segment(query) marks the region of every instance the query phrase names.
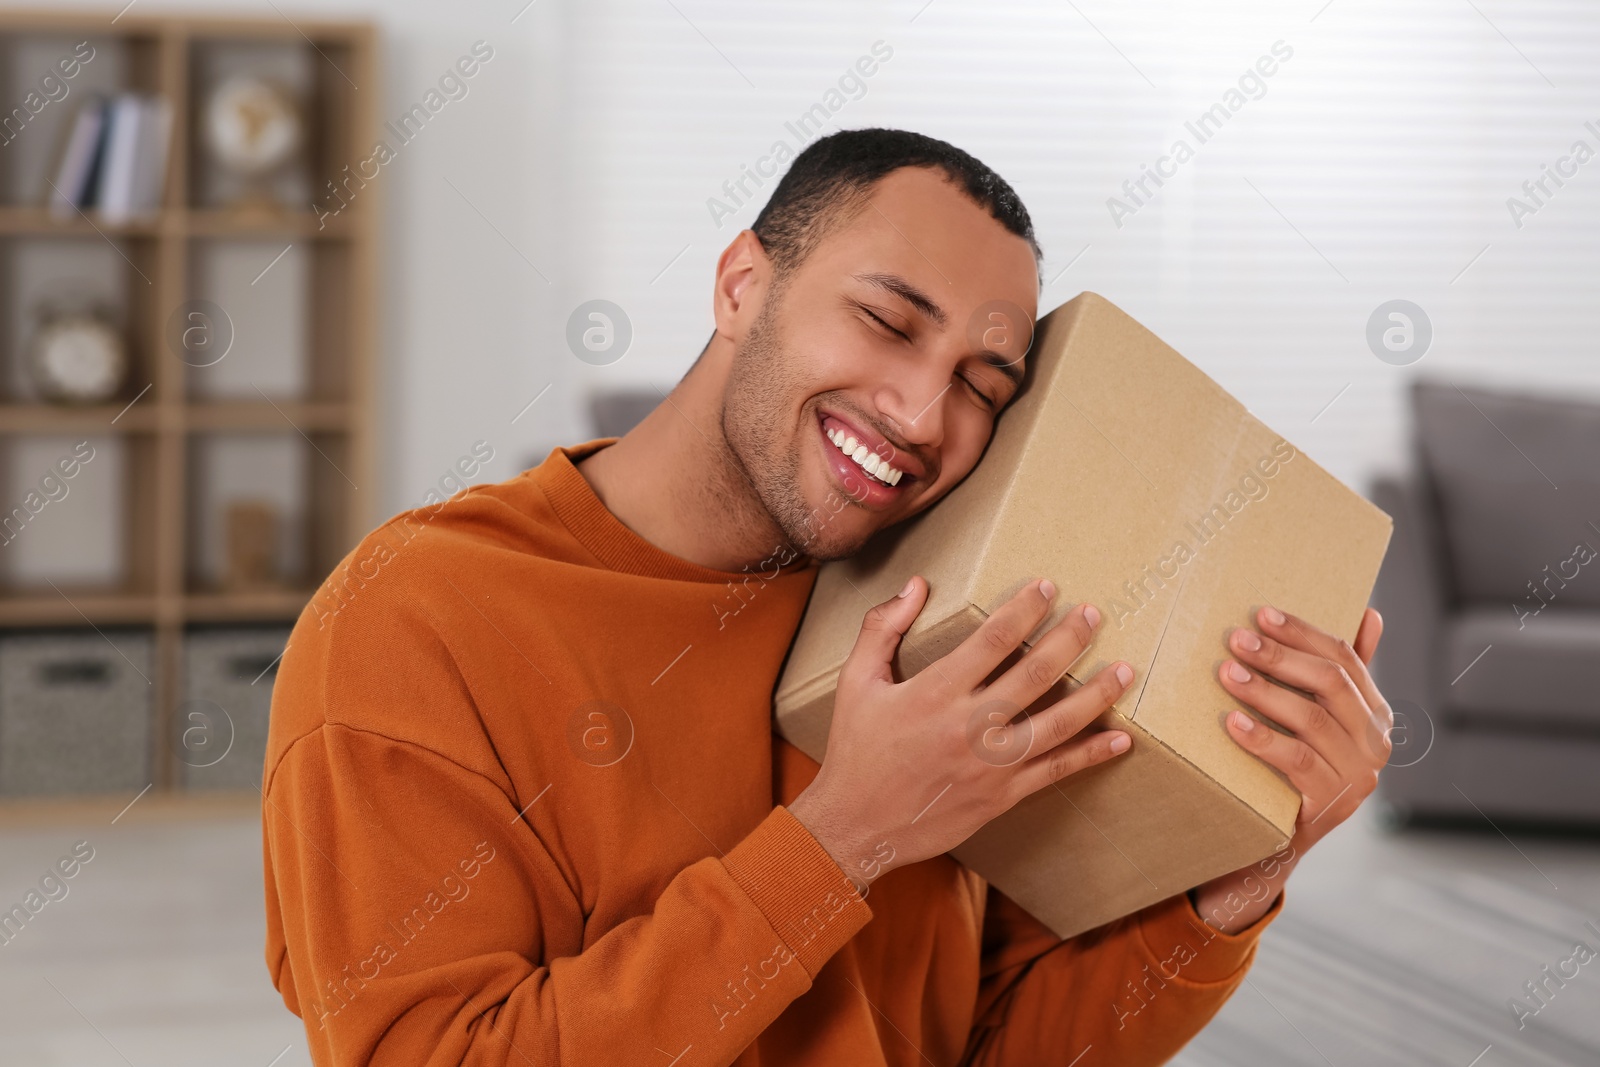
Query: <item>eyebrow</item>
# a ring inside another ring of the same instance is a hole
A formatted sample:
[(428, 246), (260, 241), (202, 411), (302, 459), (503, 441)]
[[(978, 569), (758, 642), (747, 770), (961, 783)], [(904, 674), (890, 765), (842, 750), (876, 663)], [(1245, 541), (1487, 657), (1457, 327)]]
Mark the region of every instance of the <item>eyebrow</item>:
[(1008, 361), (998, 354), (985, 350), (981, 357), (985, 363), (999, 371), (1011, 381), (1016, 388), (1020, 389), (1023, 383), (1024, 371), (1019, 365), (1022, 359)]
[(948, 316), (941, 306), (925, 293), (907, 280), (895, 274), (883, 272), (870, 272), (856, 275), (857, 279), (900, 297), (941, 327), (947, 324)]
[[(924, 292), (899, 275), (886, 272), (870, 272), (855, 275), (857, 279), (901, 298), (932, 320), (937, 325), (943, 328), (948, 322), (948, 316), (941, 306)], [(1021, 360), (1007, 360), (997, 353), (986, 350), (981, 357), (986, 364), (998, 370), (1010, 380), (1019, 390), (1024, 380), (1024, 370), (1019, 366)]]

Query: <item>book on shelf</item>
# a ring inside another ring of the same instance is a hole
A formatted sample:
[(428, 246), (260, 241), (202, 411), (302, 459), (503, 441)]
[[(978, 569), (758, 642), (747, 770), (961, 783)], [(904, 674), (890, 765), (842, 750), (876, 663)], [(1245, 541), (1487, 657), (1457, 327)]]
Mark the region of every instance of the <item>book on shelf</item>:
[(140, 150), (134, 161), (132, 191), (132, 209), (137, 212), (152, 212), (158, 210), (163, 198), (171, 135), (172, 111), (169, 101), (164, 97), (151, 97), (146, 101), (142, 113)]
[(124, 92), (108, 98), (97, 94), (80, 105), (59, 160), (49, 198), (49, 210), (57, 218), (70, 218), (79, 211), (99, 210), (108, 223), (120, 224), (155, 211), (160, 204), (166, 174), (172, 119), (170, 103), (163, 97)]
[(51, 213), (58, 217), (70, 217), (87, 190), (94, 166), (105, 116), (106, 102), (103, 96), (96, 94), (85, 100), (78, 109), (59, 161), (49, 200)]

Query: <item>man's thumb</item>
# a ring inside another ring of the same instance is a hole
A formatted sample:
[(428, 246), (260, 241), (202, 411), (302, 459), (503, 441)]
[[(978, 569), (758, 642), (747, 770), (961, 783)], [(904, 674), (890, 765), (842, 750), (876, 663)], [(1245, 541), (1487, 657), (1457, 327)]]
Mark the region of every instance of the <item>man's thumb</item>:
[(925, 602), (927, 585), (919, 576), (913, 576), (897, 596), (868, 610), (846, 667), (860, 672), (860, 676), (892, 681), (891, 661), (903, 635), (913, 623)]

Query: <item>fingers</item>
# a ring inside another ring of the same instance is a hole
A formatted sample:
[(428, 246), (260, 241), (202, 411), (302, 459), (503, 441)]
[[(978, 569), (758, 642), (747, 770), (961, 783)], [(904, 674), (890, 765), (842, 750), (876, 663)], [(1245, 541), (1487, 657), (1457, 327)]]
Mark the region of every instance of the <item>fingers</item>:
[(1121, 731), (1099, 731), (1067, 742), (1030, 759), (1018, 767), (1009, 784), (1013, 803), (1071, 775), (1113, 759), (1131, 747), (1130, 735)]
[(958, 686), (975, 689), (1009, 656), (1016, 651), (1024, 639), (1045, 618), (1056, 587), (1045, 578), (1025, 586), (984, 621), (976, 631), (940, 661), (940, 674)]
[(1285, 775), (1293, 786), (1305, 796), (1312, 806), (1325, 806), (1344, 790), (1339, 777), (1330, 764), (1306, 742), (1280, 733), (1256, 721), (1245, 712), (1236, 710), (1228, 714), (1227, 723), (1228, 732), (1242, 747)]
[(1354, 643), (1355, 652), (1364, 665), (1370, 665), (1383, 632), (1384, 624), (1381, 614), (1369, 606), (1365, 612)]
[[(1291, 732), (1309, 745), (1333, 767), (1349, 765), (1357, 755), (1349, 728), (1323, 705), (1273, 683), (1261, 674), (1250, 671), (1237, 661), (1226, 661), (1219, 668), (1219, 679), (1229, 694)], [(1358, 723), (1369, 719), (1364, 708), (1347, 711)]]
[(1032, 717), (1034, 751), (1042, 753), (1055, 748), (1073, 737), (1120, 699), (1134, 680), (1134, 670), (1126, 663), (1118, 662), (1099, 671), (1071, 694)]
[(1135, 675), (1127, 663), (1118, 663), (1098, 672), (1070, 695), (1026, 721), (1034, 734), (1029, 739), (1030, 749), (1038, 753), (1019, 766), (1010, 783), (1015, 802), (1048, 785), (1088, 767), (1108, 761), (1132, 747), (1128, 733), (1116, 730), (1098, 731), (1087, 736), (1079, 736), (1081, 731), (1106, 710), (1126, 691)]
[(1092, 641), (1094, 631), (1100, 620), (1100, 613), (1091, 604), (1080, 604), (1045, 633), (1022, 658), (984, 691), (987, 698), (1014, 703), (1018, 708), (1026, 707), (1041, 696), (1060, 680), (1072, 663), (1079, 659)]
[[(1360, 695), (1366, 707), (1375, 717), (1375, 728), (1387, 731), (1392, 725), (1392, 714), (1367, 669), (1365, 662), (1350, 644), (1293, 615), (1286, 615), (1274, 608), (1264, 607), (1256, 614), (1265, 646), (1272, 640), (1316, 659), (1323, 659), (1338, 666)], [(1267, 669), (1266, 673), (1288, 683), (1315, 692), (1315, 688), (1278, 674), (1275, 669)], [(1324, 677), (1331, 682), (1337, 682), (1334, 674), (1325, 670)], [(1359, 724), (1346, 724), (1354, 731), (1367, 729)], [(1376, 634), (1370, 639), (1375, 643)], [(1378, 625), (1381, 634), (1381, 618)]]
[(913, 576), (897, 597), (868, 609), (860, 631), (840, 675), (848, 673), (857, 678), (893, 682), (891, 663), (902, 637), (918, 615), (926, 599), (927, 585), (919, 576)]
[(1230, 649), (1238, 658), (1240, 670), (1249, 676), (1248, 681), (1237, 678), (1229, 663), (1224, 663), (1219, 675), (1225, 689), (1254, 706), (1258, 706), (1248, 697), (1239, 695), (1247, 690), (1252, 694), (1276, 688), (1255, 673), (1263, 674), (1311, 694), (1333, 715), (1345, 733), (1360, 737), (1374, 728), (1370, 710), (1346, 668), (1333, 661), (1292, 648), (1268, 636), (1244, 628), (1231, 634)]

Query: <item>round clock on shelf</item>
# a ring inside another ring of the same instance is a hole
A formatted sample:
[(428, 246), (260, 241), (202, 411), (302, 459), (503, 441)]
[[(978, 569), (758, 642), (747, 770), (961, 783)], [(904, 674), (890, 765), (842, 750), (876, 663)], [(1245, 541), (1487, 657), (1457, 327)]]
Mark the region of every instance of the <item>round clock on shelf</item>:
[(275, 171), (295, 156), (303, 135), (303, 120), (295, 99), (286, 89), (266, 79), (240, 75), (225, 80), (210, 96), (205, 107), (204, 130), (207, 147), (221, 167), (241, 177), (257, 178)]
[(31, 377), (42, 399), (58, 403), (83, 404), (103, 402), (115, 396), (121, 387), (127, 373), (127, 358), (122, 334), (102, 314), (81, 311), (55, 312), (46, 310), (30, 344), (28, 365)]

